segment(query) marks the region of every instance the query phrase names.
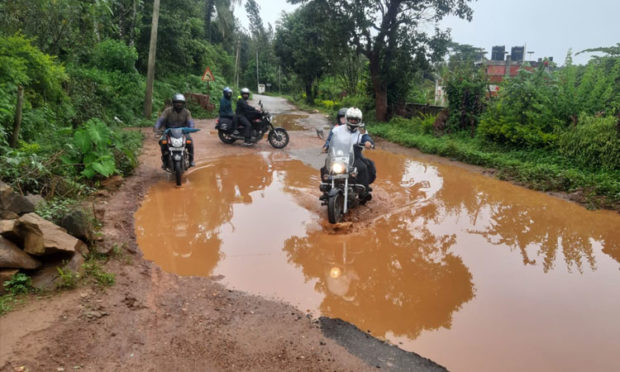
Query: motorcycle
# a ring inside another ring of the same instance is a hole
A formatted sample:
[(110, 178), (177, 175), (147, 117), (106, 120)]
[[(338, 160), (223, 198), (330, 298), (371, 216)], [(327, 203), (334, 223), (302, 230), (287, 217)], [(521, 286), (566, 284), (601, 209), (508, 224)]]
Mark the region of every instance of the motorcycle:
[[(261, 116), (250, 121), (252, 126), (250, 142), (256, 143), (264, 137), (265, 133), (268, 133), (267, 138), (269, 142), (274, 148), (281, 149), (287, 146), (289, 139), (288, 132), (283, 128), (273, 126), (271, 114), (265, 111), (262, 102), (258, 101), (261, 108)], [(233, 123), (232, 118), (225, 118), (221, 117), (217, 119), (215, 129), (218, 129), (218, 136), (221, 141), (226, 144), (231, 144), (238, 140), (244, 140), (244, 136), (240, 134), (234, 134)]]
[(357, 169), (354, 165), (355, 158), (354, 151), (354, 146), (363, 147), (359, 143), (359, 136), (357, 140), (346, 132), (334, 132), (330, 143), (329, 150), (325, 165), (327, 171), (323, 178), (319, 188), (324, 193), (320, 200), (323, 200), (322, 205), (327, 205), (328, 216), (329, 222), (333, 224), (341, 222), (349, 209), (365, 203), (373, 198), (369, 192), (371, 189), (362, 184), (355, 183), (357, 175)]
[(186, 148), (191, 140), (187, 138), (186, 134), (196, 132), (200, 130), (196, 128), (182, 127), (180, 128), (168, 128), (163, 131), (164, 138), (159, 141), (163, 145), (167, 145), (168, 154), (164, 162), (164, 170), (175, 175), (176, 183), (177, 187), (181, 185), (182, 177), (183, 172), (190, 168), (189, 153)]

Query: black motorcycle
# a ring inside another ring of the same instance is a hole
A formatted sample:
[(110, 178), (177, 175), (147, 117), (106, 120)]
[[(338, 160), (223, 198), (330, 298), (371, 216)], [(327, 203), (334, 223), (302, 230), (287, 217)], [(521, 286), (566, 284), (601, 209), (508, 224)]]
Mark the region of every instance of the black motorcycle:
[(319, 187), (323, 194), (321, 198), (323, 205), (327, 205), (328, 217), (329, 222), (333, 224), (341, 222), (349, 209), (365, 203), (371, 199), (370, 188), (356, 182), (357, 173), (357, 169), (354, 165), (355, 161), (354, 146), (362, 147), (358, 144), (359, 138), (356, 139), (346, 132), (341, 132), (333, 133), (325, 166), (326, 172)]
[(164, 164), (164, 170), (175, 175), (177, 187), (181, 185), (182, 177), (183, 172), (190, 168), (189, 154), (187, 147), (188, 141), (191, 140), (187, 138), (186, 134), (198, 131), (201, 129), (185, 127), (179, 128), (168, 128), (163, 133), (164, 136), (160, 143), (167, 146), (168, 154), (165, 159)]
[[(286, 147), (289, 142), (289, 136), (287, 131), (283, 128), (273, 126), (272, 121), (272, 117), (270, 113), (264, 111), (263, 103), (259, 101), (261, 109), (260, 117), (254, 119), (250, 121), (252, 127), (250, 140), (252, 143), (256, 143), (264, 137), (265, 133), (268, 133), (267, 138), (270, 144), (275, 148), (280, 149)], [(238, 140), (244, 140), (244, 136), (240, 134), (235, 134), (233, 127), (233, 119), (221, 117), (217, 119), (215, 129), (218, 129), (218, 136), (221, 141), (226, 144), (231, 144)]]

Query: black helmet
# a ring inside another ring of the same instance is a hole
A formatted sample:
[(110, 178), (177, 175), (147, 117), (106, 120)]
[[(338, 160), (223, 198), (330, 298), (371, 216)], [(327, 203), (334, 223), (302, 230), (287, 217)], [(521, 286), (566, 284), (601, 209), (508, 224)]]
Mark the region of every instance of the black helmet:
[(341, 108), (337, 113), (337, 121), (338, 125), (343, 124), (345, 123), (340, 119), (345, 118), (347, 110), (347, 108)]
[(178, 93), (173, 96), (172, 101), (173, 103), (178, 102), (186, 103), (186, 100), (183, 94)]

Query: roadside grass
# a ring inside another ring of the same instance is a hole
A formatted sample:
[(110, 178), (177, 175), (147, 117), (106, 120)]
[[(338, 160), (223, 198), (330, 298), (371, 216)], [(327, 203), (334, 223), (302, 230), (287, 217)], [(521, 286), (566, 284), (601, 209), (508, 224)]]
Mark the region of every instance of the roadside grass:
[(533, 189), (542, 191), (581, 192), (584, 204), (589, 208), (603, 208), (618, 209), (620, 205), (620, 172), (579, 168), (562, 156), (547, 150), (512, 150), (471, 137), (464, 133), (439, 137), (413, 130), (406, 120), (389, 123), (371, 123), (366, 126), (370, 133), (395, 143), (410, 147), (414, 147), (425, 153), (435, 154), (471, 164), (498, 169), (497, 178), (518, 183)]

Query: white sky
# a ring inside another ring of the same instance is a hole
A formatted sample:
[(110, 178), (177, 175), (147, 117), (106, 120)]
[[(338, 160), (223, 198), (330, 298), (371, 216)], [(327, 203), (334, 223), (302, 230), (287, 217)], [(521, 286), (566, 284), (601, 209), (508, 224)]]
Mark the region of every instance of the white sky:
[[(488, 58), (493, 45), (505, 45), (508, 52), (512, 46), (526, 46), (526, 51), (534, 51), (526, 58), (534, 60), (551, 55), (558, 64), (563, 64), (567, 51), (572, 48), (573, 54), (584, 49), (605, 46), (612, 46), (620, 41), (620, 0), (511, 0), (478, 0), (470, 4), (474, 10), (472, 23), (453, 17), (444, 20), (442, 28), (451, 28), (452, 40), (464, 44), (469, 44), (486, 49)], [(274, 28), (283, 11), (291, 12), (296, 7), (283, 0), (258, 0), (264, 24), (271, 23)], [(248, 22), (243, 3), (234, 11), (246, 29)], [(574, 57), (574, 63), (586, 63), (589, 57), (585, 54)]]

